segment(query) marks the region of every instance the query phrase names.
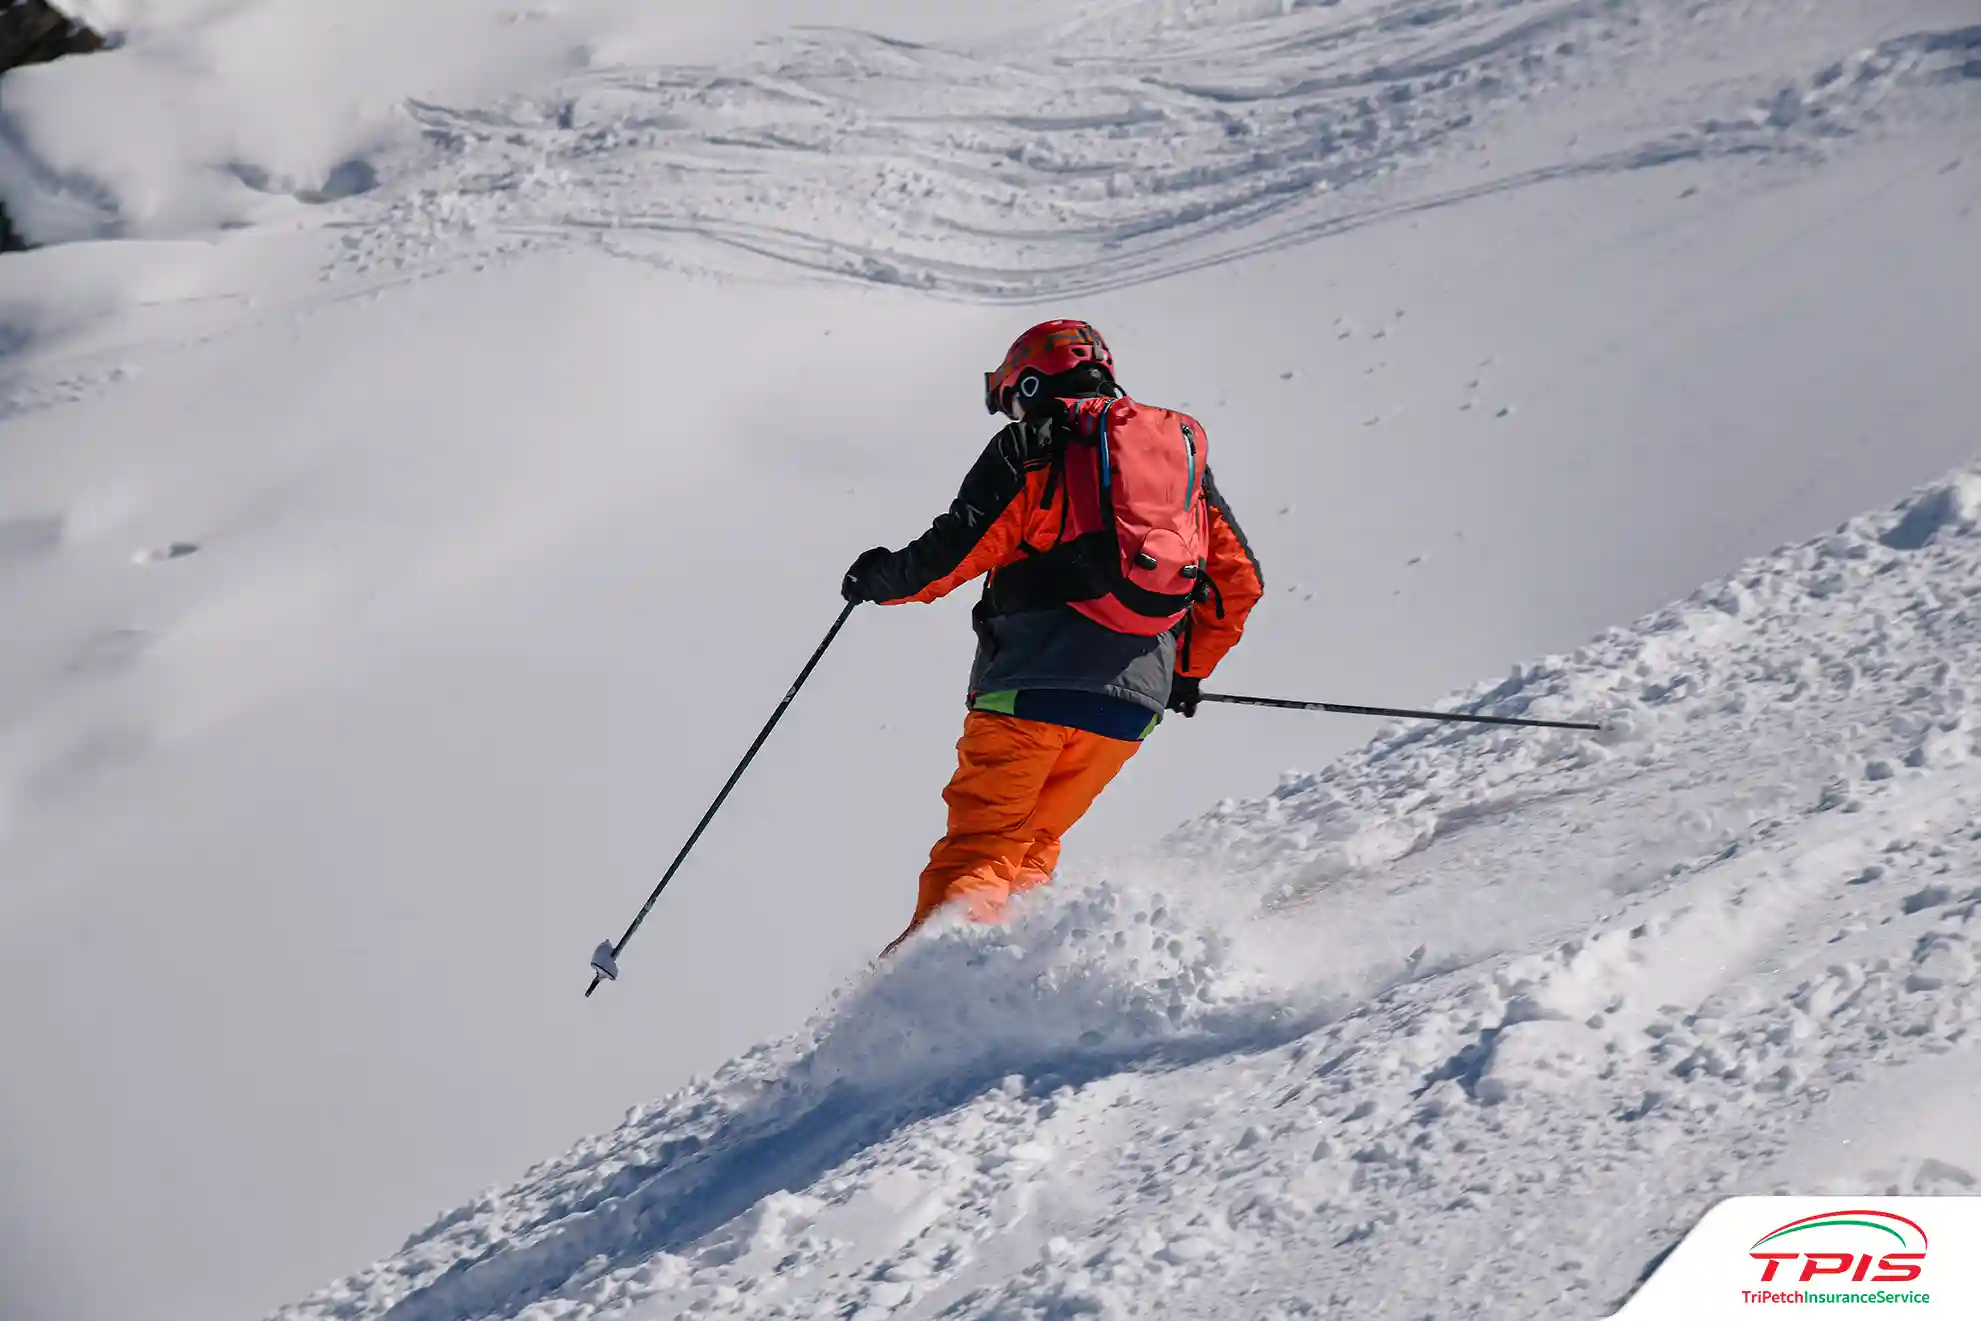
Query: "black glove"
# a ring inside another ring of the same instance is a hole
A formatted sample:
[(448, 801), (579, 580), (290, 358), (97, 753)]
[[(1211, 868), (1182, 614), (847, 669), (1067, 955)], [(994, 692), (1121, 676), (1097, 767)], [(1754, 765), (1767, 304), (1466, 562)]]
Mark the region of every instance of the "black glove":
[(1201, 679), (1178, 674), (1173, 679), (1167, 705), (1169, 711), (1177, 712), (1187, 718), (1195, 718), (1201, 699)]
[(842, 577), (841, 594), (843, 599), (851, 604), (879, 599), (870, 595), (865, 581), (868, 573), (875, 565), (891, 556), (893, 552), (885, 547), (876, 547), (859, 555)]

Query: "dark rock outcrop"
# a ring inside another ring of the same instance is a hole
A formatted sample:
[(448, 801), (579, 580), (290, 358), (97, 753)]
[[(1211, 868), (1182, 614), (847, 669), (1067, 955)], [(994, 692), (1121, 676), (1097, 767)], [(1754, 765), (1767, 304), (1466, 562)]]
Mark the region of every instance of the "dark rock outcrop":
[[(102, 35), (43, 0), (0, 0), (0, 77), (16, 67), (50, 61), (65, 55), (87, 53), (103, 49), (107, 43)], [(0, 252), (18, 250), (25, 246), (6, 215), (4, 202), (0, 202)], [(0, 102), (4, 102), (4, 84), (0, 84)]]

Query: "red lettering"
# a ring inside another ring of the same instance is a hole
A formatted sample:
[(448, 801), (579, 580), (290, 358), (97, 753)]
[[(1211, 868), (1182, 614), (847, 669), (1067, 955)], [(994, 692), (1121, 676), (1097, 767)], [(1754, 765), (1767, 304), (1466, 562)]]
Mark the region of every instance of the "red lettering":
[(1767, 1262), (1760, 1280), (1765, 1283), (1773, 1281), (1779, 1266), (1782, 1262), (1795, 1260), (1801, 1255), (1797, 1253), (1755, 1253), (1749, 1254), (1755, 1259)]
[(1865, 1254), (1860, 1257), (1855, 1271), (1851, 1277), (1853, 1282), (1863, 1282), (1866, 1278), (1867, 1273), (1874, 1260), (1869, 1254)]
[[(1843, 1253), (1805, 1253), (1805, 1263), (1799, 1279), (1803, 1284), (1811, 1281), (1815, 1276), (1844, 1274), (1850, 1271), (1855, 1262), (1855, 1254)], [(1834, 1263), (1825, 1267), (1824, 1262)]]
[(1878, 1262), (1880, 1273), (1872, 1277), (1873, 1281), (1883, 1283), (1908, 1282), (1918, 1279), (1921, 1273), (1921, 1266), (1915, 1263), (1923, 1262), (1926, 1255), (1922, 1253), (1892, 1253), (1884, 1255)]

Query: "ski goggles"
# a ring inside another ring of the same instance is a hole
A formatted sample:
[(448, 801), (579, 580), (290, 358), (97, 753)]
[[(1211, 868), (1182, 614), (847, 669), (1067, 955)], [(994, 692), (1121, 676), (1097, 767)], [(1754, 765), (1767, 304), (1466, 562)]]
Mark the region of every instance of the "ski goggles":
[[(1011, 412), (1009, 406), (1013, 391), (1005, 377), (1005, 371), (1001, 368), (996, 371), (985, 373), (985, 399), (987, 412), (993, 415), (1002, 414), (1016, 417)], [(1020, 375), (1015, 392), (1018, 396), (1028, 399), (1036, 396), (1041, 388), (1041, 377), (1034, 372)]]

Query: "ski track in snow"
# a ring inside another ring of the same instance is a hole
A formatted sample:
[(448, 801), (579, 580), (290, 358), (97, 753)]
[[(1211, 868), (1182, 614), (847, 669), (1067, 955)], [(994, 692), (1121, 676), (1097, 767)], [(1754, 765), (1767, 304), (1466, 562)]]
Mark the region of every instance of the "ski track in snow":
[[(1603, 1315), (1715, 1199), (1786, 1187), (1770, 1166), (1827, 1100), (1910, 1062), (1967, 1047), (1981, 1007), (1976, 679), (1981, 666), (1981, 472), (1965, 472), (1888, 511), (1757, 562), (1648, 619), (1466, 695), (1468, 710), (1603, 719), (1602, 735), (1415, 726), (1256, 802), (1225, 804), (1172, 839), (1190, 862), (1167, 899), (1104, 880), (1040, 897), (1007, 929), (948, 928), (912, 945), (789, 1040), (766, 1047), (418, 1233), (397, 1256), (279, 1315), (282, 1321), (604, 1316), (873, 1317), (1225, 1316), (1238, 1295), (1257, 1317)], [(1924, 1150), (1836, 1189), (1954, 1192), (1980, 1175)], [(1277, 882), (1265, 912), (1240, 922), (1214, 901), (1221, 872)], [(1487, 1249), (1540, 1232), (1546, 1259)]]
[[(332, 272), (367, 278), (550, 243), (594, 242), (621, 256), (668, 266), (750, 270), (753, 262), (984, 299), (1063, 297), (1143, 282), (1400, 215), (1553, 180), (1724, 157), (1810, 158), (1880, 126), (1929, 114), (1928, 90), (1974, 88), (1981, 69), (1981, 26), (1896, 34), (1865, 48), (1809, 54), (1791, 37), (1796, 5), (1700, 8), (1663, 0), (1515, 0), (1493, 5), (1399, 1), (1303, 7), (1269, 17), (1150, 31), (1146, 13), (982, 48), (917, 46), (857, 31), (815, 29), (768, 42), (737, 67), (597, 67), (546, 93), (494, 106), (408, 105), (424, 147), (378, 164), (386, 182), (347, 225)], [(1529, 165), (1497, 166), (1475, 129), (1540, 102), (1629, 86), (1640, 63), (1668, 67), (1677, 51), (1707, 51), (1726, 76), (1713, 86), (1644, 87), (1620, 123), (1593, 117), (1571, 145)], [(1470, 151), (1483, 156), (1477, 183), (1418, 185), (1412, 166)]]

